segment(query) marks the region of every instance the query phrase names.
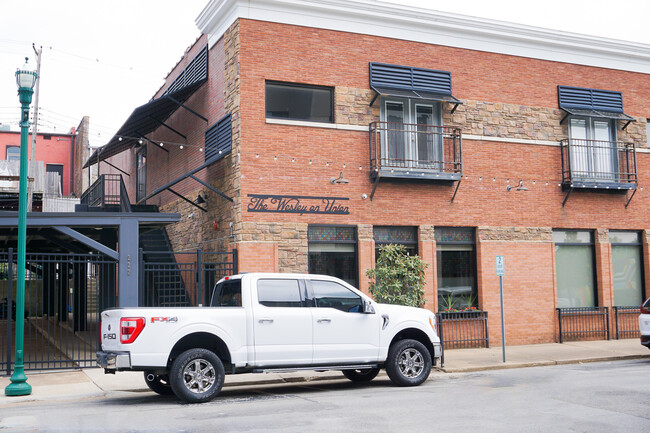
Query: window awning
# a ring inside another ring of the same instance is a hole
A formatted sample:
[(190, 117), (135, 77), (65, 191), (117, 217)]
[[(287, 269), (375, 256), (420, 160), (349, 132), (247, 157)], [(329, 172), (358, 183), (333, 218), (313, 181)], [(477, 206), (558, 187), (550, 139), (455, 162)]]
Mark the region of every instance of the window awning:
[(377, 93), (370, 103), (371, 107), (378, 96), (389, 96), (422, 99), (453, 103), (452, 114), (462, 102), (453, 96), (451, 90), (451, 73), (447, 71), (442, 71), (378, 63), (370, 63), (370, 87)]
[(135, 109), (126, 121), (108, 143), (95, 151), (84, 165), (84, 168), (111, 157), (139, 144), (139, 140), (155, 130), (161, 126), (166, 127), (182, 137), (186, 138), (181, 133), (169, 127), (164, 123), (178, 108), (183, 107), (208, 122), (206, 118), (183, 105), (208, 79), (208, 50), (205, 46), (174, 81), (160, 98), (153, 100)]
[(615, 91), (565, 86), (558, 86), (558, 106), (568, 114), (561, 120), (561, 124), (570, 115), (621, 120), (626, 122), (622, 129), (624, 129), (632, 122), (636, 122), (635, 118), (624, 113), (623, 108), (622, 93)]

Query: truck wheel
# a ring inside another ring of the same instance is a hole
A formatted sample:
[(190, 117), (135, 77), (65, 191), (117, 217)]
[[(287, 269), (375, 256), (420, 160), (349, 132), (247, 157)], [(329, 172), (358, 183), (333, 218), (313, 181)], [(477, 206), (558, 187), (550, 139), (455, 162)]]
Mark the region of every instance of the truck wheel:
[(172, 364), (169, 377), (171, 387), (175, 395), (183, 401), (190, 403), (200, 403), (209, 401), (215, 397), (221, 389), (224, 383), (225, 371), (222, 363), (218, 356), (209, 350), (200, 348), (186, 350), (174, 360)]
[(151, 390), (158, 394), (163, 395), (173, 395), (173, 391), (169, 382), (169, 377), (166, 375), (157, 375), (150, 371), (145, 371), (144, 374), (145, 382), (149, 388)]
[(423, 344), (415, 340), (409, 339), (405, 339), (396, 342), (390, 347), (385, 365), (387, 374), (393, 383), (399, 386), (417, 386), (424, 382), (429, 376), (432, 364), (430, 353)]
[(368, 382), (373, 380), (378, 374), (380, 370), (379, 368), (368, 368), (366, 369), (359, 369), (343, 370), (343, 375), (348, 379), (354, 382)]

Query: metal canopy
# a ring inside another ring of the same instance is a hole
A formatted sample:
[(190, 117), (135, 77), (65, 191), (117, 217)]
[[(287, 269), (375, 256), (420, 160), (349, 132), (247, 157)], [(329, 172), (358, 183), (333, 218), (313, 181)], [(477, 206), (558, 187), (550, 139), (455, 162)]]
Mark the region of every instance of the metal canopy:
[(152, 132), (161, 126), (165, 126), (184, 138), (183, 134), (171, 128), (164, 123), (176, 110), (182, 107), (207, 122), (205, 117), (184, 105), (185, 101), (189, 99), (208, 79), (208, 51), (206, 46), (194, 58), (160, 98), (151, 101), (135, 109), (123, 125), (105, 146), (95, 151), (84, 165), (84, 168), (109, 158), (139, 144), (139, 139)]
[(622, 129), (624, 130), (631, 122), (636, 122), (635, 118), (622, 112), (613, 112), (591, 109), (582, 109), (566, 107), (559, 107), (567, 113), (561, 121), (562, 124), (567, 118), (570, 115), (611, 119), (617, 120), (626, 121), (626, 122)]
[(452, 95), (447, 95), (433, 92), (414, 89), (406, 89), (383, 87), (372, 87), (376, 94), (370, 104), (371, 107), (379, 96), (406, 97), (406, 98), (423, 99), (435, 101), (447, 102), (455, 105), (454, 106), (451, 111), (453, 114), (459, 105), (464, 103)]

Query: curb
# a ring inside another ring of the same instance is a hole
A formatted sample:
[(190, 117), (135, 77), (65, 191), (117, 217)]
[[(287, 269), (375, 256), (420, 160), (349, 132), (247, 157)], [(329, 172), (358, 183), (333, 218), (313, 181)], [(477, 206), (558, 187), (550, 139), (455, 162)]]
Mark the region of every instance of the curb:
[(619, 355), (621, 356), (616, 356), (593, 358), (566, 360), (558, 360), (542, 361), (506, 364), (498, 364), (487, 366), (459, 368), (440, 368), (440, 371), (447, 373), (460, 373), (486, 371), (533, 367), (560, 365), (579, 364), (588, 363), (627, 360), (650, 358), (650, 355)]

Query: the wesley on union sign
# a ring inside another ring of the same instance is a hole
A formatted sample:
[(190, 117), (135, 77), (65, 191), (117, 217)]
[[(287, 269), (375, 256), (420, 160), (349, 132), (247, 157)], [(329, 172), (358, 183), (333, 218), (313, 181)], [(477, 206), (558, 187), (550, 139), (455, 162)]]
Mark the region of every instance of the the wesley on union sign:
[(349, 214), (349, 206), (341, 203), (349, 200), (350, 198), (338, 197), (289, 196), (256, 194), (248, 194), (250, 201), (247, 207), (248, 212), (294, 213), (299, 214), (322, 214), (345, 215)]

